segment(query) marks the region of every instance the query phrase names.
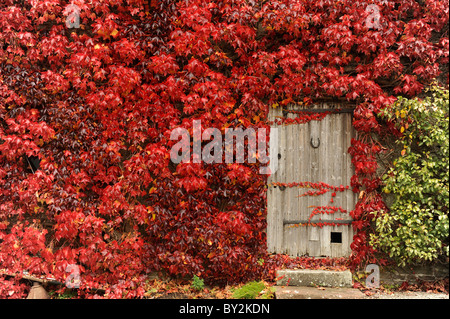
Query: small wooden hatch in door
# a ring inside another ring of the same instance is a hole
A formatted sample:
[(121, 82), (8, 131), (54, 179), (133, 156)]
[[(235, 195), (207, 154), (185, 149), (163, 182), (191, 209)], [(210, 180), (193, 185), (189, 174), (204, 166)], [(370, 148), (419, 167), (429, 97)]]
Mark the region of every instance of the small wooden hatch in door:
[[(322, 120), (314, 120), (301, 124), (273, 124), (272, 127), (277, 128), (278, 160), (277, 169), (268, 179), (267, 203), (268, 207), (267, 226), (267, 239), (269, 252), (276, 253), (285, 253), (292, 256), (328, 256), (333, 257), (348, 256), (351, 252), (350, 245), (352, 241), (353, 234), (349, 212), (354, 209), (357, 197), (350, 188), (334, 192), (336, 196), (332, 197), (333, 190), (320, 195), (310, 196), (300, 196), (313, 189), (305, 187), (291, 187), (273, 185), (276, 183), (323, 183), (337, 187), (350, 185), (351, 177), (354, 173), (348, 149), (351, 145), (351, 140), (356, 134), (352, 126), (352, 109), (344, 108), (337, 105), (321, 104), (307, 110), (317, 113), (321, 113), (340, 108), (340, 112), (328, 113)], [(295, 118), (302, 109), (291, 106), (285, 109), (271, 109), (269, 118), (272, 122), (277, 118)], [(329, 214), (325, 213), (313, 214), (315, 207), (334, 207), (338, 211)]]

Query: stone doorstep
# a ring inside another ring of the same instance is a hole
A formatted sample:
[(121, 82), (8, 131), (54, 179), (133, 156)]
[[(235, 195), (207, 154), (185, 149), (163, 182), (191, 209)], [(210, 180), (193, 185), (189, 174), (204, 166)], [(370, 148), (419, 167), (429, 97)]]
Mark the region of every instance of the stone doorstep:
[(319, 287), (321, 288), (301, 286), (303, 287), (295, 286), (275, 286), (275, 298), (278, 299), (363, 299), (366, 297), (364, 293), (357, 289), (351, 288), (327, 288)]
[(352, 275), (349, 270), (341, 271), (320, 270), (302, 269), (295, 270), (289, 269), (277, 270), (277, 278), (281, 278), (276, 283), (277, 286), (310, 286), (329, 287), (352, 288)]

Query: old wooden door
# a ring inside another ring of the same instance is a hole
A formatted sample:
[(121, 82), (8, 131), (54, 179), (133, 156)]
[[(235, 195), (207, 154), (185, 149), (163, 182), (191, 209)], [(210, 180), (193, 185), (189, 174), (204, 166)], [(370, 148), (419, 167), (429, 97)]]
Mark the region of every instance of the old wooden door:
[[(340, 112), (331, 114), (319, 121), (311, 121), (307, 123), (286, 125), (276, 124), (272, 126), (277, 128), (278, 165), (276, 172), (269, 177), (268, 184), (267, 203), (268, 207), (267, 228), (268, 250), (274, 253), (286, 253), (292, 256), (327, 256), (336, 257), (349, 255), (353, 234), (349, 212), (354, 208), (357, 198), (351, 189), (337, 192), (331, 204), (332, 191), (316, 196), (298, 196), (312, 190), (310, 188), (274, 186), (274, 183), (310, 182), (314, 183), (321, 182), (337, 187), (350, 185), (350, 179), (353, 174), (353, 169), (348, 149), (355, 132), (352, 126), (352, 109), (345, 109), (341, 107)], [(278, 117), (295, 118), (298, 113), (289, 112), (301, 110), (293, 107), (283, 110), (277, 108), (272, 110), (269, 116), (272, 121)], [(340, 208), (337, 213), (311, 215), (315, 206), (329, 206)], [(314, 112), (319, 113), (339, 107), (335, 105), (323, 104), (314, 107)], [(321, 223), (314, 225), (308, 225), (307, 221)]]

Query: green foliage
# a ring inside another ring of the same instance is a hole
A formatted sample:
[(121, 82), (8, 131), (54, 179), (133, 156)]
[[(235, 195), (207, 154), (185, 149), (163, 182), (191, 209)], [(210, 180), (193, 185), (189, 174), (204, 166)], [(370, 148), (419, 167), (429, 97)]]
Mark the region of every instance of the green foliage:
[(269, 287), (266, 289), (265, 283), (262, 281), (252, 281), (235, 290), (232, 297), (236, 299), (255, 299), (258, 297), (262, 299), (271, 299), (273, 296), (273, 292), (271, 288)]
[(192, 288), (199, 291), (204, 289), (204, 280), (195, 275), (194, 275), (191, 286)]
[(434, 260), (441, 255), (449, 255), (448, 237), (449, 233), (449, 223), (448, 219), (449, 197), (448, 189), (449, 185), (449, 91), (438, 87), (433, 87), (428, 97), (422, 100), (401, 98), (389, 108), (385, 109), (382, 114), (387, 120), (392, 121), (401, 134), (398, 142), (402, 148), (401, 155), (393, 161), (393, 165), (383, 177), (384, 183), (384, 192), (392, 195), (394, 200), (389, 212), (378, 212), (376, 219), (376, 233), (371, 236), (371, 243), (376, 247), (388, 253), (401, 265), (413, 262)]
[(50, 291), (48, 292), (50, 296), (51, 299), (74, 299), (78, 297), (78, 294), (76, 290), (70, 289), (66, 289), (63, 291)]

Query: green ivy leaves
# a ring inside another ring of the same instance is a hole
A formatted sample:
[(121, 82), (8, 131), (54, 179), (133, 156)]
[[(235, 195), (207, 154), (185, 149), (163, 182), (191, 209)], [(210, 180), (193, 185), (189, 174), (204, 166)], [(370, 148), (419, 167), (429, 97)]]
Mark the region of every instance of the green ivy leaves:
[(449, 255), (448, 239), (449, 231), (448, 211), (449, 207), (449, 126), (449, 91), (435, 86), (430, 89), (428, 97), (422, 100), (399, 98), (397, 102), (382, 111), (382, 116), (393, 122), (402, 135), (397, 142), (402, 149), (399, 157), (395, 159), (391, 168), (383, 177), (384, 185), (383, 191), (393, 197), (393, 203), (388, 211), (380, 212), (375, 219), (376, 233), (371, 236), (371, 243), (377, 248), (386, 252), (401, 265), (418, 261), (431, 261), (442, 255)]

